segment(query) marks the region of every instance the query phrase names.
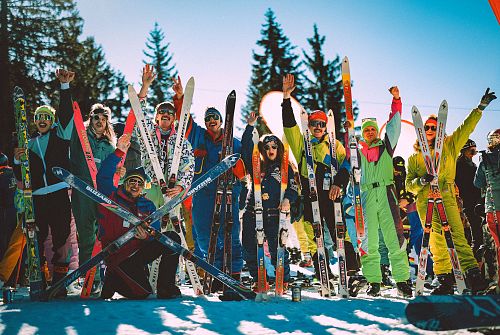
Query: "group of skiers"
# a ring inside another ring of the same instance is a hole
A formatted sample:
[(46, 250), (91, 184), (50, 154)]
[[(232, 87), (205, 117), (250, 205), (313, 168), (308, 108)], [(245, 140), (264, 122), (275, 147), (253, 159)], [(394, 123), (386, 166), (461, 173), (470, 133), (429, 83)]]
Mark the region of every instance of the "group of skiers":
[[(379, 137), (379, 125), (374, 118), (362, 119), (360, 138), (354, 151), (349, 141), (331, 140), (327, 130), (329, 116), (321, 109), (308, 113), (306, 129), (298, 125), (293, 113), (291, 96), (295, 88), (294, 76), (288, 73), (283, 79), (282, 115), (284, 135), (298, 165), (288, 164), (286, 187), (282, 192), (282, 163), (286, 151), (283, 141), (273, 134), (261, 134), (258, 142), (259, 160), (254, 161), (254, 130), (257, 122), (266, 122), (256, 112), (250, 113), (241, 141), (226, 136), (223, 115), (216, 107), (208, 107), (200, 125), (189, 114), (184, 132), (178, 133), (185, 92), (180, 77), (173, 79), (174, 100), (162, 102), (155, 107), (148, 135), (127, 132), (123, 124), (112, 126), (110, 108), (98, 103), (92, 105), (82, 131), (73, 120), (74, 109), (70, 85), (76, 73), (59, 69), (55, 74), (61, 85), (59, 110), (47, 105), (36, 108), (33, 119), (37, 132), (29, 141), (29, 153), (21, 148), (14, 148), (13, 170), (5, 155), (0, 156), (2, 227), (0, 274), (5, 285), (14, 286), (19, 276), (16, 265), (21, 259), (13, 261), (8, 239), (16, 226), (15, 204), (16, 180), (22, 180), (20, 165), (23, 155), (29, 155), (40, 262), (45, 263), (44, 243), (50, 230), (52, 237), (53, 271), (44, 284), (55, 283), (67, 274), (71, 253), (66, 244), (73, 215), (78, 233), (78, 257), (81, 265), (94, 255), (96, 242), (105, 247), (132, 228), (131, 224), (74, 190), (69, 197), (68, 186), (52, 173), (52, 167), (58, 166), (66, 169), (142, 219), (171, 199), (186, 192), (194, 182), (224, 158), (223, 146), (231, 142), (232, 152), (241, 154), (241, 159), (231, 171), (231, 191), (221, 200), (217, 183), (212, 183), (182, 203), (182, 209), (151, 225), (163, 228), (164, 234), (178, 243), (182, 242), (179, 234), (185, 234), (187, 245), (196, 255), (208, 259), (213, 252), (215, 266), (221, 269), (227, 267), (232, 277), (239, 280), (245, 263), (257, 289), (259, 261), (257, 247), (260, 232), (256, 224), (256, 215), (263, 212), (263, 231), (273, 265), (277, 267), (277, 251), (281, 236), (280, 213), (289, 213), (302, 200), (303, 212), (293, 225), (314, 263), (316, 277), (333, 292), (333, 274), (329, 267), (332, 249), (342, 247), (349, 294), (354, 297), (368, 283), (367, 295), (380, 296), (382, 284), (388, 285), (390, 273), (401, 296), (411, 297), (413, 293), (407, 247), (408, 242), (420, 253), (425, 232), (430, 233), (429, 245), (431, 254), (425, 270), (428, 275), (435, 274), (438, 282), (430, 294), (453, 294), (455, 281), (446, 233), (450, 231), (456, 253), (468, 287), (473, 293), (484, 292), (489, 285), (482, 272), (483, 229), (475, 206), (481, 204), (481, 189), (485, 197), (486, 222), (494, 242), (496, 262), (500, 257), (499, 229), (500, 177), (500, 128), (488, 134), (488, 147), (477, 170), (471, 159), (476, 152), (475, 143), (469, 139), (488, 104), (497, 97), (487, 89), (479, 104), (453, 133), (443, 138), (437, 137), (439, 117), (430, 115), (423, 125), (430, 152), (434, 153), (436, 138), (443, 140), (440, 167), (436, 176), (428, 171), (420, 143), (416, 143), (406, 166), (403, 158), (393, 156), (401, 131), (402, 103), (398, 86), (389, 88), (392, 101), (384, 138)], [(158, 298), (175, 298), (181, 294), (176, 282), (179, 256), (150, 237), (144, 228), (137, 227), (134, 240), (107, 258), (104, 279), (97, 270), (92, 292), (106, 300), (117, 292), (127, 298), (142, 299), (155, 292)], [(137, 95), (143, 107), (147, 106), (148, 89), (156, 77), (153, 66), (147, 65), (143, 68), (141, 90)], [(443, 224), (437, 210), (431, 213), (432, 221), (426, 220), (429, 199), (434, 197), (437, 184), (445, 210), (448, 224)], [(221, 300), (239, 300), (238, 294), (214, 279), (210, 292), (223, 291)], [(153, 139), (155, 154), (162, 167), (161, 177), (151, 167), (156, 158), (145, 150), (147, 138)], [(284, 253), (284, 288), (291, 281), (289, 253)], [(179, 167), (172, 171), (177, 136), (182, 136)], [(157, 278), (153, 283), (148, 265), (160, 256)], [(223, 229), (214, 232), (214, 221), (232, 225), (229, 233)], [(334, 213), (340, 202), (343, 209), (342, 230)], [(251, 177), (257, 167), (260, 172), (260, 182), (257, 190)], [(352, 190), (358, 176), (360, 207), (356, 205), (356, 196)], [(353, 175), (353, 154), (358, 161), (360, 176)], [(333, 175), (331, 167), (334, 160), (339, 165)], [(464, 209), (459, 208), (457, 184)], [(66, 290), (60, 290), (56, 296), (66, 297)], [(216, 206), (232, 206), (225, 212)], [(201, 278), (205, 273), (199, 268), (197, 274)], [(93, 157), (93, 165), (89, 163), (89, 151)], [(354, 213), (362, 209), (362, 219)], [(87, 139), (82, 143), (81, 130)], [(323, 247), (328, 242), (333, 248)]]

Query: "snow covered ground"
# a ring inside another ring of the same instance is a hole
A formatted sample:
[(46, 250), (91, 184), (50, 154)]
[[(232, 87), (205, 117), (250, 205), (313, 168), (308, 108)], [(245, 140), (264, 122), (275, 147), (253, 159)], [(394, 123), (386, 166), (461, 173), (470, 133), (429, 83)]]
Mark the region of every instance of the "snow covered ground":
[[(267, 302), (244, 301), (240, 302), (221, 302), (216, 296), (202, 297), (195, 297), (192, 290), (187, 287), (182, 287), (183, 297), (175, 300), (159, 300), (153, 297), (142, 301), (115, 299), (110, 301), (94, 300), (82, 300), (76, 297), (50, 302), (30, 302), (25, 289), (17, 294), (13, 303), (6, 305), (0, 304), (0, 335), (20, 334), (77, 335), (118, 334), (122, 335), (177, 334), (352, 334), (435, 334), (436, 332), (422, 331), (408, 323), (404, 315), (406, 300), (398, 298), (394, 289), (384, 292), (384, 297), (375, 299), (362, 295), (355, 299), (323, 298), (317, 293), (302, 290), (302, 302), (292, 302), (290, 295), (282, 299), (272, 298)], [(438, 334), (470, 334), (465, 330), (449, 332), (441, 332)], [(119, 297), (116, 293), (114, 299)]]

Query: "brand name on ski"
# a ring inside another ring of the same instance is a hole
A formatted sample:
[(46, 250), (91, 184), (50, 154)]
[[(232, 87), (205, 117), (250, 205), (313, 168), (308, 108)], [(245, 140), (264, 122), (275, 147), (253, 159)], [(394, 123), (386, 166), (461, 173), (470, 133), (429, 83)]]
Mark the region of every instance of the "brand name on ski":
[(94, 189), (89, 186), (86, 186), (86, 190), (90, 192), (96, 196), (100, 199), (108, 204), (111, 204), (111, 202), (110, 200), (105, 198), (101, 193)]
[(210, 183), (212, 182), (212, 178), (208, 177), (208, 178), (195, 187), (191, 189), (189, 193), (191, 194), (195, 193), (206, 186)]

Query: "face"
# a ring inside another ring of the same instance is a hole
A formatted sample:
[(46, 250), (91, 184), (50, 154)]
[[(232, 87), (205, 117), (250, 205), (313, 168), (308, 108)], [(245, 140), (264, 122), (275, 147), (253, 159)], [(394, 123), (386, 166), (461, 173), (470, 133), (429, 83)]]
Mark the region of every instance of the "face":
[(215, 114), (207, 114), (204, 119), (206, 128), (214, 133), (217, 133), (221, 126), (222, 122), (222, 121), (219, 115), (214, 113)]
[(426, 123), (424, 127), (424, 129), (428, 143), (429, 143), (433, 142), (436, 136), (437, 125), (434, 123)]
[(363, 129), (363, 137), (366, 142), (369, 143), (373, 142), (377, 137), (377, 130), (375, 127), (371, 126), (368, 126)]
[(313, 136), (317, 139), (321, 139), (322, 137), (326, 132), (326, 122), (321, 120), (310, 120), (309, 123), (308, 127)]
[(107, 124), (108, 119), (105, 115), (101, 113), (96, 113), (98, 114), (94, 114), (91, 118), (91, 125), (97, 135), (101, 135), (105, 132)]
[(41, 134), (45, 134), (46, 133), (50, 130), (53, 123), (53, 120), (51, 115), (47, 113), (40, 113), (35, 116), (35, 124), (37, 128), (37, 129)]
[(132, 198), (136, 198), (140, 196), (141, 195), (144, 188), (144, 183), (141, 179), (133, 177), (128, 179), (125, 183), (125, 191), (130, 194)]
[(270, 141), (264, 145), (264, 149), (267, 157), (270, 161), (274, 161), (277, 157), (278, 151), (278, 146), (276, 142), (272, 141)]
[(161, 129), (165, 131), (170, 129), (175, 119), (175, 116), (173, 111), (159, 110), (156, 115), (156, 121), (158, 125)]
[(468, 159), (472, 159), (477, 153), (477, 149), (476, 147), (472, 147), (467, 149), (464, 151), (464, 156), (468, 158)]

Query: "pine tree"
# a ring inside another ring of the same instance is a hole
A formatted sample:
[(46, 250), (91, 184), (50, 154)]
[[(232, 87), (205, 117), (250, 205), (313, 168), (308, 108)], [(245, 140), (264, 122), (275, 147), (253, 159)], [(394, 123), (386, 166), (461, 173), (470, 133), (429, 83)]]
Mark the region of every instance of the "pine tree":
[[(262, 26), (261, 33), (261, 39), (257, 41), (257, 45), (262, 49), (262, 53), (253, 50), (252, 55), (254, 61), (252, 65), (252, 75), (247, 92), (247, 101), (246, 105), (243, 109), (241, 119), (244, 125), (246, 123), (246, 119), (250, 112), (257, 112), (262, 98), (267, 92), (275, 90), (281, 91), (282, 87), (282, 79), (285, 74), (294, 74), (297, 87), (293, 94), (300, 101), (303, 91), (300, 83), (302, 75), (301, 65), (298, 55), (294, 53), (295, 46), (293, 46), (283, 31), (280, 24), (276, 20), (276, 16), (272, 10), (268, 9), (265, 14), (265, 22)], [(257, 128), (261, 134), (266, 132), (265, 127), (258, 121)]]
[(150, 64), (154, 66), (157, 76), (150, 89), (150, 95), (148, 98), (150, 105), (154, 106), (159, 103), (171, 99), (173, 94), (169, 89), (173, 84), (171, 78), (177, 76), (177, 71), (175, 68), (175, 64), (171, 64), (173, 56), (168, 50), (170, 43), (164, 43), (165, 35), (156, 21), (154, 27), (150, 33), (146, 43), (146, 48), (143, 52), (147, 59), (144, 62), (144, 64)]
[[(326, 37), (320, 35), (316, 23), (313, 27), (314, 33), (313, 37), (307, 39), (311, 49), (310, 55), (303, 50), (304, 64), (307, 70), (307, 74), (305, 77), (305, 82), (304, 107), (309, 110), (322, 110), (326, 112), (330, 109), (334, 112), (337, 133), (339, 136), (342, 129), (341, 125), (345, 117), (345, 110), (343, 100), (343, 92), (341, 76), (341, 60), (337, 54), (333, 60), (326, 60), (323, 51), (323, 47)], [(358, 112), (358, 108), (354, 106), (353, 112), (356, 119)]]

